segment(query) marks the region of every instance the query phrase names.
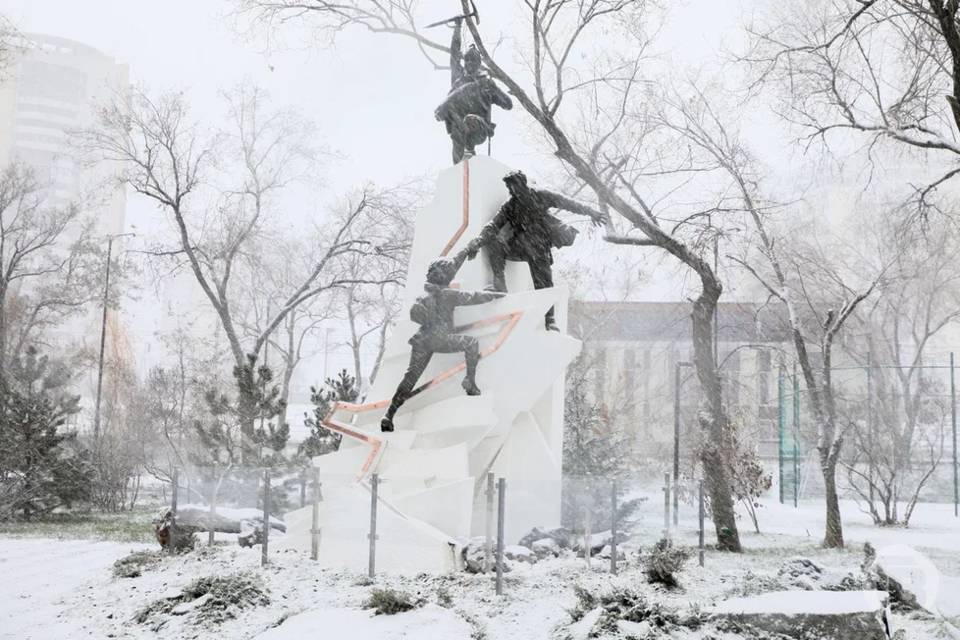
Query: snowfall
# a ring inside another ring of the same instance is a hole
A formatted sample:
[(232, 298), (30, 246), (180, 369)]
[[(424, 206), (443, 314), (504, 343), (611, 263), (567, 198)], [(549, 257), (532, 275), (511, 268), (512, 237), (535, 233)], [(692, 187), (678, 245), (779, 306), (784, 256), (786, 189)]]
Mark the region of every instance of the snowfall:
[[(909, 527), (875, 528), (853, 502), (843, 504), (847, 550), (829, 552), (818, 547), (823, 527), (822, 503), (802, 501), (799, 508), (767, 501), (760, 510), (761, 534), (754, 533), (746, 516), (739, 523), (746, 552), (737, 555), (707, 549), (704, 568), (699, 567), (695, 552), (679, 574), (680, 587), (670, 590), (646, 583), (635, 549), (651, 545), (662, 533), (662, 503), (651, 493), (617, 576), (609, 574), (609, 561), (565, 556), (549, 558), (532, 565), (515, 562), (505, 579), (504, 595), (496, 596), (492, 576), (466, 573), (409, 577), (378, 575), (371, 583), (361, 568), (367, 559), (358, 559), (357, 571), (323, 569), (298, 552), (271, 550), (268, 567), (260, 568), (260, 548), (242, 549), (223, 535), (221, 543), (207, 548), (204, 535), (194, 552), (160, 558), (158, 565), (133, 578), (113, 577), (113, 562), (134, 551), (153, 550), (157, 545), (120, 543), (105, 541), (1, 537), (0, 545), (0, 637), (21, 639), (72, 638), (255, 638), (263, 640), (322, 637), (356, 640), (542, 640), (587, 639), (582, 625), (573, 624), (570, 612), (576, 605), (575, 584), (595, 592), (626, 585), (654, 600), (681, 610), (710, 610), (739, 596), (760, 593), (755, 587), (773, 579), (784, 563), (802, 556), (837, 576), (858, 571), (863, 558), (863, 544), (868, 541), (879, 551), (913, 548), (926, 592), (920, 596), (936, 603), (937, 613), (900, 611), (892, 614), (893, 628), (909, 639), (960, 638), (960, 520), (954, 517), (952, 504), (920, 504)], [(138, 623), (136, 614), (152, 602), (176, 593), (198, 577), (233, 574), (245, 571), (263, 582), (270, 604), (237, 609), (231, 618), (217, 624), (200, 618), (188, 606), (177, 615), (155, 616)], [(393, 615), (377, 615), (362, 606), (376, 587), (405, 591), (423, 602), (417, 609)], [(697, 545), (695, 513), (687, 506), (673, 535), (678, 544), (693, 548)], [(837, 593), (821, 592), (821, 606), (829, 608)], [(682, 638), (735, 638), (731, 635), (695, 635)], [(601, 637), (634, 637), (614, 634)]]

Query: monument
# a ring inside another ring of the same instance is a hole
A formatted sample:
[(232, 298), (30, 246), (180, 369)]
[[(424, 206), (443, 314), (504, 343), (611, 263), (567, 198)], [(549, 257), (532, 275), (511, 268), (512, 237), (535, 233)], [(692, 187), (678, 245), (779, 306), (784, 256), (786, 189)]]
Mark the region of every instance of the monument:
[[(323, 486), (318, 526), (318, 561), (325, 566), (366, 569), (375, 503), (377, 570), (406, 573), (453, 571), (461, 567), (460, 550), (472, 537), (494, 532), (487, 488), (488, 475), (506, 478), (505, 535), (512, 544), (534, 526), (559, 525), (565, 371), (582, 346), (565, 332), (568, 291), (552, 282), (552, 248), (572, 245), (577, 232), (548, 213), (552, 207), (584, 214), (600, 225), (605, 216), (568, 198), (529, 187), (525, 176), (487, 156), (474, 156), (474, 147), (492, 136), (491, 104), (510, 109), (511, 101), (480, 66), (480, 53), (472, 47), (460, 60), (461, 17), (455, 18), (451, 54), (451, 91), (436, 112), (452, 138), (454, 166), (440, 173), (433, 201), (417, 214), (401, 315), (389, 338), (376, 379), (362, 403), (337, 402), (322, 423), (343, 437), (339, 451), (312, 459)], [(312, 508), (287, 513), (288, 534), (279, 545), (306, 551), (311, 548)]]
[[(459, 568), (459, 549), (471, 536), (484, 535), (487, 526), (485, 484), (488, 472), (507, 479), (506, 538), (513, 543), (534, 526), (559, 524), (563, 425), (563, 394), (566, 366), (579, 354), (580, 342), (565, 334), (567, 292), (563, 286), (535, 289), (525, 262), (505, 262), (506, 295), (479, 305), (458, 307), (453, 314), (457, 332), (477, 338), (481, 357), (475, 378), (483, 395), (467, 396), (461, 383), (466, 366), (463, 353), (435, 353), (411, 393), (394, 418), (395, 432), (381, 433), (381, 421), (412, 357), (409, 340), (421, 328), (408, 314), (423, 292), (428, 267), (440, 256), (457, 256), (492, 221), (509, 195), (503, 179), (512, 169), (487, 156), (477, 156), (441, 172), (433, 201), (417, 214), (401, 319), (389, 338), (379, 374), (363, 404), (338, 403), (324, 424), (344, 437), (339, 451), (313, 459), (322, 481), (319, 560), (324, 566), (366, 568), (372, 473), (378, 473), (377, 569), (396, 572), (449, 571)], [(494, 276), (487, 258), (464, 262), (450, 286), (467, 292), (493, 288)], [(287, 515), (288, 533), (281, 544), (306, 551), (310, 549), (311, 508), (305, 508)], [(548, 331), (544, 324), (545, 313), (555, 307), (558, 331)]]

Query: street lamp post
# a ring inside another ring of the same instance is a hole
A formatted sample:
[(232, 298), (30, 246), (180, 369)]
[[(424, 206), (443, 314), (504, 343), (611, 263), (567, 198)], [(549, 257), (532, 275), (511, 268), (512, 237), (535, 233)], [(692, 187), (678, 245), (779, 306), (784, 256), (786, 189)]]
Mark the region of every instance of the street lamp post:
[(121, 234), (113, 234), (108, 236), (108, 248), (106, 262), (105, 282), (102, 305), (102, 315), (99, 350), (97, 386), (96, 393), (94, 423), (94, 439), (98, 440), (100, 433), (101, 415), (102, 388), (104, 368), (106, 328), (109, 298), (113, 241), (117, 238), (136, 235), (132, 233), (123, 233)]
[(680, 411), (681, 367), (693, 365), (689, 362), (678, 361), (675, 363), (674, 380), (674, 437), (673, 460), (673, 522), (675, 526), (678, 525), (678, 512), (679, 502), (678, 497), (679, 477), (680, 455), (680, 441), (681, 419)]
[(323, 377), (323, 382), (325, 383), (328, 376), (329, 343), (330, 335), (335, 329), (332, 327), (326, 327), (324, 331), (324, 354)]

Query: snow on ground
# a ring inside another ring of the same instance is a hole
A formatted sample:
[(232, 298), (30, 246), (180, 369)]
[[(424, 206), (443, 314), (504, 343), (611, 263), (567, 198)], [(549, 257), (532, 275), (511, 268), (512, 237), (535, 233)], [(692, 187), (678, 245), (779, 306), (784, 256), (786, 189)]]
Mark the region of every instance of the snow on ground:
[[(786, 560), (798, 556), (809, 558), (829, 571), (841, 574), (858, 570), (862, 557), (862, 543), (868, 541), (879, 548), (889, 544), (912, 544), (929, 556), (944, 577), (960, 578), (960, 522), (953, 518), (951, 505), (919, 505), (911, 528), (877, 528), (849, 502), (843, 505), (848, 549), (839, 552), (819, 549), (823, 523), (822, 505), (812, 501), (797, 508), (768, 502), (760, 512), (762, 534), (753, 533), (746, 517), (740, 524), (746, 552), (738, 555), (707, 550), (705, 568), (698, 567), (695, 554), (680, 574), (681, 590), (668, 591), (645, 584), (634, 552), (617, 577), (608, 574), (608, 562), (595, 558), (588, 569), (584, 560), (570, 557), (517, 566), (507, 575), (505, 596), (495, 596), (490, 576), (464, 574), (414, 577), (378, 576), (372, 586), (357, 572), (321, 569), (300, 553), (271, 551), (271, 565), (259, 568), (260, 548), (242, 549), (227, 543), (177, 557), (164, 557), (158, 567), (135, 578), (113, 578), (111, 571), (113, 561), (145, 545), (42, 539), (0, 538), (0, 638), (39, 640), (49, 638), (169, 638), (282, 640), (318, 635), (382, 640), (464, 640), (483, 637), (487, 640), (554, 640), (571, 619), (567, 611), (575, 605), (574, 584), (595, 590), (624, 585), (647, 593), (650, 598), (679, 608), (707, 607), (740, 594), (766, 576), (773, 576)], [(140, 625), (132, 619), (147, 604), (201, 576), (228, 574), (248, 570), (262, 578), (272, 602), (269, 606), (237, 611), (237, 617), (214, 627), (197, 624), (193, 614), (165, 617), (162, 626)], [(373, 616), (361, 608), (374, 586), (403, 590), (428, 603), (423, 608), (394, 616)], [(650, 500), (642, 507), (636, 545), (648, 546), (658, 538), (663, 526), (662, 499), (652, 492)], [(918, 614), (895, 614), (894, 625), (906, 630), (909, 638), (948, 638), (939, 622)], [(675, 538), (687, 547), (696, 545), (694, 508), (684, 505)]]
[(282, 625), (257, 636), (257, 640), (281, 640), (312, 637), (322, 630), (324, 637), (345, 637), (351, 640), (401, 640), (407, 638), (434, 638), (446, 640), (470, 640), (472, 631), (470, 625), (455, 613), (434, 604), (429, 604), (421, 608), (396, 616), (377, 616), (367, 612), (353, 609), (322, 609), (299, 614), (285, 620)]
[[(84, 616), (110, 604), (94, 597), (93, 587), (109, 577), (111, 567), (115, 560), (137, 550), (144, 549), (148, 545), (84, 540), (18, 539), (4, 538), (0, 551), (0, 637), (22, 640), (45, 638), (69, 638), (75, 615)], [(78, 593), (82, 593), (90, 599), (89, 603), (78, 607), (75, 603)]]

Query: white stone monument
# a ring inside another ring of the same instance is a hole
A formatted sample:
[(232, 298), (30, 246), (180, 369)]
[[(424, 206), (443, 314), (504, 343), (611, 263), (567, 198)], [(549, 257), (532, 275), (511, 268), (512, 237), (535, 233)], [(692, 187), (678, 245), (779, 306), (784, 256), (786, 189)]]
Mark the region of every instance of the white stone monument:
[[(408, 364), (410, 349), (408, 341), (418, 326), (409, 319), (409, 307), (423, 291), (427, 267), (436, 257), (457, 253), (495, 215), (508, 194), (502, 179), (511, 169), (488, 157), (476, 156), (440, 173), (434, 200), (418, 213), (401, 318), (389, 339), (379, 373), (363, 404), (338, 403), (324, 424), (343, 435), (340, 451), (313, 459), (322, 481), (319, 560), (324, 566), (366, 568), (370, 517), (370, 477), (379, 474), (376, 569), (394, 572), (447, 571), (459, 568), (459, 547), (471, 536), (484, 535), (487, 527), (486, 473), (506, 478), (506, 544), (513, 544), (534, 525), (559, 525), (564, 381), (566, 367), (579, 352), (581, 342), (565, 334), (567, 293), (563, 286), (534, 291), (526, 263), (507, 262), (507, 297), (482, 305), (457, 308), (455, 320), (460, 332), (478, 337), (482, 354), (476, 377), (482, 396), (466, 396), (460, 384), (465, 366), (462, 354), (435, 354), (412, 396), (396, 414), (394, 433), (380, 433), (379, 423)], [(486, 257), (482, 254), (463, 265), (451, 286), (478, 291), (493, 282)], [(287, 514), (288, 532), (282, 546), (310, 550), (311, 507)], [(545, 331), (543, 314), (554, 304), (561, 332)]]

